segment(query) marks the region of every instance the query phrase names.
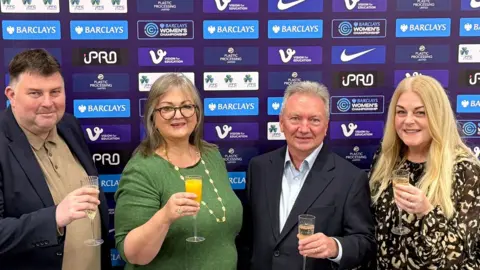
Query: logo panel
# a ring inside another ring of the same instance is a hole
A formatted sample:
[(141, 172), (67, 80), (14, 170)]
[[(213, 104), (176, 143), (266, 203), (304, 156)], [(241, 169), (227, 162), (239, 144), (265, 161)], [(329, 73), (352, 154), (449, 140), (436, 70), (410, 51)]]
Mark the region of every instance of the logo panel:
[(468, 11), (476, 11), (480, 10), (480, 0), (461, 0), (461, 10)]
[(449, 54), (444, 52), (450, 51), (450, 45), (428, 45), (397, 45), (395, 49), (395, 62), (398, 63), (445, 63), (449, 62)]
[(138, 48), (138, 62), (139, 66), (190, 66), (194, 65), (194, 49), (191, 47), (167, 47), (163, 48)]
[(378, 147), (379, 146), (367, 145), (356, 145), (352, 146), (336, 146), (333, 148), (335, 153), (339, 155), (343, 158), (349, 161), (356, 166), (363, 169), (369, 169), (374, 155)]
[(332, 64), (381, 64), (385, 63), (386, 53), (386, 46), (332, 46)]
[(400, 18), (396, 20), (396, 37), (449, 37), (451, 32), (451, 18), (420, 18), (404, 19)]
[(387, 8), (387, 0), (364, 0), (360, 1), (356, 0), (339, 0), (337, 1), (332, 1), (333, 12), (385, 12)]
[(479, 113), (480, 111), (480, 95), (457, 95), (457, 113)]
[(91, 73), (77, 73), (73, 75), (73, 91), (76, 92), (125, 92), (129, 91), (129, 73), (103, 73), (99, 74)]
[(140, 40), (167, 40), (190, 39), (194, 39), (194, 22), (191, 20), (138, 20), (137, 23), (137, 38)]
[(87, 138), (87, 142), (92, 144), (105, 143), (129, 143), (131, 140), (131, 129), (130, 125), (82, 125), (82, 129), (84, 132), (85, 138)]
[(323, 20), (268, 20), (268, 39), (290, 39), (292, 38), (299, 39), (323, 38)]
[(314, 13), (323, 12), (323, 0), (268, 0), (268, 12), (284, 12), (301, 13), (303, 12)]
[(128, 21), (76, 21), (72, 20), (70, 23), (70, 34), (72, 40), (128, 40)]
[[(146, 92), (150, 91), (151, 87), (155, 81), (163, 75), (166, 75), (171, 73), (166, 72), (168, 73), (139, 73), (138, 76), (138, 83), (139, 91), (142, 92)], [(193, 72), (183, 72), (185, 73), (180, 73), (187, 78), (195, 85), (195, 81), (194, 74)]]
[(331, 113), (334, 114), (384, 114), (384, 95), (371, 95), (369, 96), (331, 96)]
[(205, 116), (237, 116), (258, 115), (258, 109), (259, 99), (256, 97), (247, 97), (243, 98), (204, 98), (204, 112)]
[(206, 13), (247, 13), (258, 12), (259, 4), (258, 0), (203, 0), (203, 11)]
[(203, 38), (206, 39), (258, 39), (259, 35), (259, 20), (204, 20), (203, 23)]
[(204, 65), (214, 66), (215, 65), (221, 66), (250, 65), (258, 65), (259, 53), (258, 47), (204, 47)]
[(292, 71), (294, 72), (286, 71), (281, 72), (268, 72), (268, 89), (275, 90), (280, 90), (284, 91), (289, 85), (303, 81), (312, 81), (322, 83), (322, 71)]
[(1, 12), (6, 13), (59, 13), (59, 0), (45, 0), (41, 1), (23, 0), (4, 0), (0, 2), (0, 8)]
[(137, 0), (137, 13), (162, 13), (166, 14), (171, 13), (193, 13), (194, 0)]
[(127, 13), (128, 9), (128, 5), (127, 0), (69, 0), (69, 9), (70, 13)]
[(354, 121), (350, 122), (346, 121), (331, 121), (330, 124), (330, 138), (334, 140), (337, 139), (378, 139), (383, 137), (383, 133), (384, 121)]
[(480, 69), (472, 70), (471, 68), (460, 73), (459, 80), (459, 84), (466, 87), (480, 87)]
[(78, 118), (125, 118), (130, 117), (130, 99), (77, 99), (72, 102), (74, 102), (74, 116)]
[(283, 97), (268, 97), (267, 101), (268, 107), (267, 111), (268, 115), (279, 115), (283, 104)]
[(471, 37), (480, 36), (480, 18), (461, 18), (460, 21), (460, 36), (464, 36)]
[(480, 63), (480, 44), (461, 44), (459, 45), (458, 58), (458, 62), (461, 63)]
[(259, 135), (258, 128), (258, 123), (230, 123), (226, 124), (218, 123), (205, 123), (204, 134), (205, 140), (210, 141), (244, 141), (257, 140)]
[(229, 181), (230, 181), (232, 189), (235, 190), (240, 190), (245, 189), (246, 181), (246, 172), (228, 172)]
[(204, 91), (211, 91), (234, 90), (259, 90), (259, 72), (205, 72), (203, 76), (204, 86)]
[(384, 78), (383, 73), (371, 70), (372, 71), (345, 71), (335, 72), (333, 80), (335, 88), (373, 88), (381, 86), (384, 84)]
[[(116, 174), (121, 173), (130, 158), (131, 151), (123, 149), (112, 150), (104, 151), (98, 150), (92, 153), (92, 158), (95, 165), (99, 172), (103, 174)], [(108, 185), (110, 183), (106, 182), (104, 183)], [(115, 187), (115, 184), (110, 186)]]
[(394, 87), (395, 87), (399, 84), (401, 80), (408, 77), (420, 75), (425, 75), (430, 76), (434, 78), (440, 82), (443, 87), (447, 88), (449, 84), (449, 71), (447, 70), (395, 70), (394, 81)]
[[(460, 133), (462, 138), (480, 138), (480, 120), (459, 120), (457, 121), (460, 127)], [(475, 148), (474, 150), (474, 154), (475, 152), (476, 156), (479, 151), (475, 151)]]
[(281, 132), (279, 122), (268, 122), (267, 125), (267, 139), (270, 140), (285, 140), (285, 137), (283, 132)]
[[(4, 48), (4, 58), (3, 56), (4, 62), (4, 67), (8, 67), (10, 62), (13, 58), (13, 57), (21, 52), (26, 51), (24, 50), (35, 49), (33, 48)], [(46, 50), (53, 56), (55, 57), (60, 64), (62, 64), (62, 58), (61, 49), (59, 48), (43, 48)]]
[(322, 47), (318, 46), (296, 46), (292, 47), (268, 47), (268, 65), (297, 65), (318, 64), (322, 64)]
[(99, 180), (103, 191), (107, 193), (113, 193), (117, 191), (119, 182), (121, 177), (121, 174), (99, 174)]
[(247, 147), (241, 146), (243, 147), (234, 147), (220, 148), (219, 150), (228, 168), (232, 169), (243, 166), (248, 166), (250, 159), (258, 155), (260, 151), (255, 147)]
[(397, 0), (397, 10), (400, 11), (447, 11), (451, 10), (451, 0), (426, 0), (428, 1), (422, 0)]
[(74, 48), (72, 51), (72, 64), (75, 66), (124, 66), (128, 64), (128, 48)]
[(61, 40), (61, 30), (60, 21), (38, 21), (30, 20), (26, 21), (16, 20), (2, 20), (2, 34), (4, 40)]
[(387, 23), (386, 19), (332, 19), (332, 38), (386, 38), (386, 27)]

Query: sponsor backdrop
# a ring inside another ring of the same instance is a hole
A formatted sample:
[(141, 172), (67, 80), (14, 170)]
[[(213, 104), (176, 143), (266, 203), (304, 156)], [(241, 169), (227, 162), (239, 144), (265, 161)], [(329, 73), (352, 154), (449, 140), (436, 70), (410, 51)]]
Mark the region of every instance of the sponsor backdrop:
[[(293, 82), (309, 80), (325, 83), (331, 91), (331, 121), (327, 139), (333, 151), (366, 170), (382, 136), (385, 117), (393, 88), (405, 77), (426, 74), (437, 78), (449, 92), (453, 107), (459, 117), (459, 127), (476, 154), (480, 154), (480, 98), (478, 94), (480, 83), (480, 17), (480, 0), (230, 0), (0, 0), (1, 20), (0, 73), (7, 74), (7, 66), (13, 55), (26, 48), (41, 47), (51, 52), (62, 63), (67, 91), (67, 111), (79, 118), (92, 152), (92, 158), (98, 168), (102, 186), (107, 193), (112, 223), (114, 212), (113, 196), (123, 168), (144, 134), (141, 124), (146, 97), (155, 79), (167, 72), (182, 72), (199, 87), (204, 103), (205, 139), (218, 144), (227, 165), (232, 186), (243, 200), (245, 184), (245, 172), (250, 158), (283, 145), (285, 140), (278, 123), (284, 89)], [(112, 263), (117, 266), (123, 265), (117, 252), (112, 249)], [(0, 76), (0, 85), (8, 85), (8, 76)]]

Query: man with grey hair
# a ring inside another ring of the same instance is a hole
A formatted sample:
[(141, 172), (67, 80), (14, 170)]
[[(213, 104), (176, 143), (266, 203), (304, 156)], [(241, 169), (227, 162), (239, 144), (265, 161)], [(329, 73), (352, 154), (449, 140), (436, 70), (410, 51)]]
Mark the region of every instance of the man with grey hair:
[[(254, 158), (250, 162), (247, 175), (247, 204), (244, 210), (244, 224), (239, 239), (239, 269), (266, 270), (301, 269), (305, 255), (308, 270), (344, 269), (359, 268), (368, 263), (375, 253), (374, 223), (370, 208), (370, 192), (366, 173), (330, 151), (324, 140), (327, 133), (329, 117), (329, 92), (323, 84), (306, 81), (290, 85), (286, 90), (280, 116), (280, 127), (285, 136), (287, 145), (278, 149)], [(315, 216), (315, 227), (313, 235), (298, 240), (298, 217), (301, 213)]]

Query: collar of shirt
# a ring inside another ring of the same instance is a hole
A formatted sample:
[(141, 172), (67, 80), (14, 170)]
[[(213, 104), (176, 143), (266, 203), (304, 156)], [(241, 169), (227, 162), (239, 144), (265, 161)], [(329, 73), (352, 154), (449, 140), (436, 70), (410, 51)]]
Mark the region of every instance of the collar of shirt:
[(297, 171), (291, 160), (289, 152), (288, 146), (287, 146), (284, 164), (284, 170), (288, 169), (292, 170), (292, 173), (297, 174), (303, 172), (305, 171), (303, 170), (310, 170), (312, 167), (317, 157), (323, 146), (323, 143), (315, 149), (312, 153), (303, 160), (298, 170)]
[(57, 142), (58, 137), (57, 128), (55, 127), (50, 131), (46, 139), (44, 139), (37, 135), (22, 127), (21, 127), (29, 142), (34, 149), (38, 151), (39, 150), (44, 146), (46, 142), (56, 144)]

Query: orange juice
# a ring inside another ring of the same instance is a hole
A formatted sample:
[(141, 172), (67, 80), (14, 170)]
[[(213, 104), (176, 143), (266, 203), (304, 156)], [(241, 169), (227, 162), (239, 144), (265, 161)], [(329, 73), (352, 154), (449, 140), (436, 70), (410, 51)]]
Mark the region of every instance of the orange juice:
[(185, 181), (185, 184), (186, 192), (193, 193), (197, 195), (196, 199), (194, 199), (198, 202), (201, 202), (202, 200), (202, 180), (200, 179), (188, 179), (188, 177)]

